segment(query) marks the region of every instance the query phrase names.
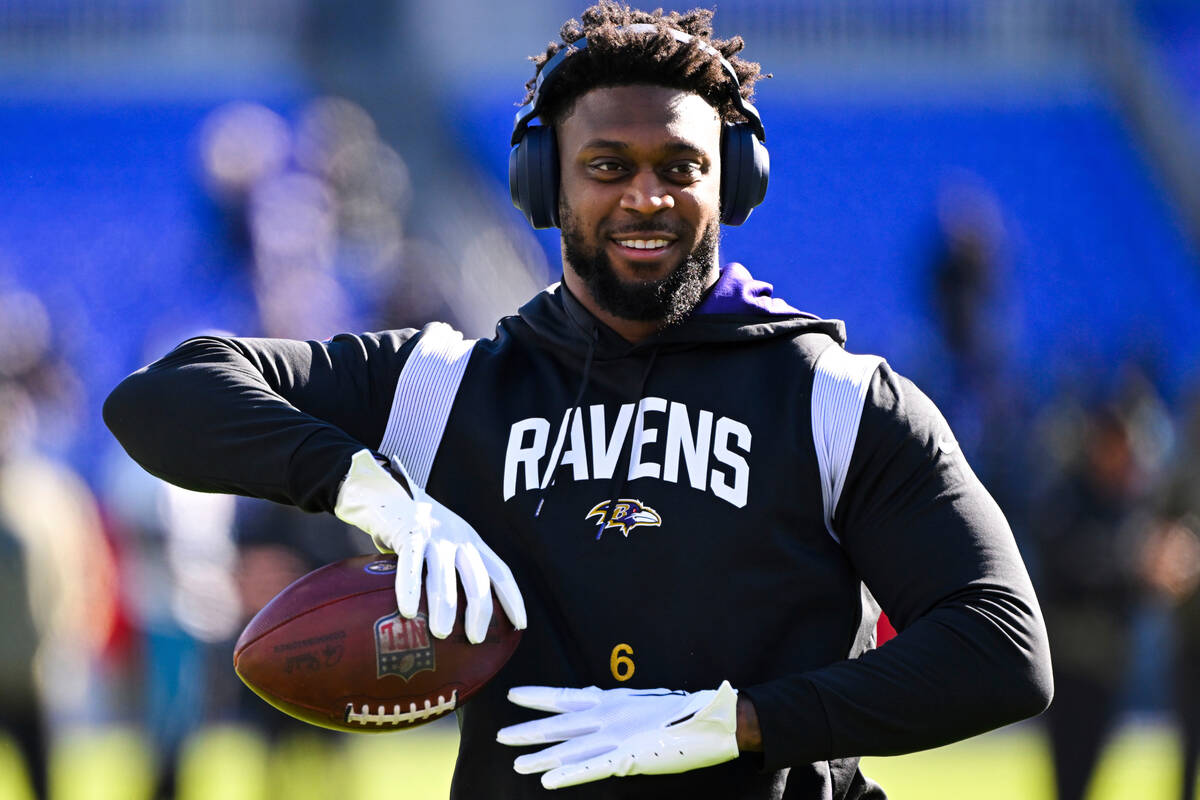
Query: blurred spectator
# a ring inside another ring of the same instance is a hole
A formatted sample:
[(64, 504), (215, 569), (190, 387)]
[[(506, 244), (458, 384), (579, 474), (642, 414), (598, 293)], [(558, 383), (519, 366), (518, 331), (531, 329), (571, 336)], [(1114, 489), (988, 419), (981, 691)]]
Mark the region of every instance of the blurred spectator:
[(998, 262), (1004, 242), (1004, 227), (998, 200), (992, 191), (974, 176), (960, 176), (945, 182), (938, 193), (937, 208), (939, 240), (932, 271), (932, 301), (939, 329), (949, 352), (966, 381), (973, 382), (995, 370), (990, 362), (998, 348), (995, 306), (998, 278)]
[[(23, 542), (4, 517), (0, 514), (0, 602), (5, 611), (0, 616), (0, 638), (5, 644), (0, 650), (0, 731), (12, 737), (24, 757), (36, 797), (46, 797), (46, 741), (43, 718), (33, 679), (33, 666), (38, 639), (30, 608), (30, 576)], [(0, 383), (0, 464), (4, 464), (18, 437), (27, 398), (14, 387)]]
[(0, 728), (14, 738), (25, 760), (36, 797), (47, 796), (47, 750), (53, 734), (96, 717), (98, 700), (93, 690), (103, 649), (113, 632), (115, 617), (115, 578), (112, 555), (92, 493), (78, 474), (51, 453), (68, 449), (77, 428), (78, 378), (55, 354), (52, 319), (39, 296), (15, 287), (0, 287), (0, 573), (0, 638)]
[(154, 479), (124, 457), (110, 460), (106, 498), (115, 533), (120, 539), (122, 600), (136, 641), (133, 663), (128, 664), (121, 693), (131, 699), (130, 707), (114, 710), (121, 714), (135, 712), (155, 752), (157, 771), (157, 798), (174, 797), (177, 761), (182, 743), (203, 721), (231, 713), (213, 703), (209, 689), (218, 660), (222, 671), (229, 672), (229, 651), (223, 646), (238, 632), (242, 614), (235, 581), (236, 552), (232, 538), (235, 502), (232, 497), (189, 492)]
[(1047, 714), (1059, 800), (1081, 800), (1116, 716), (1118, 696), (1130, 662), (1133, 615), (1142, 590), (1141, 558), (1146, 546), (1148, 476), (1138, 457), (1138, 431), (1119, 408), (1105, 405), (1086, 414), (1074, 458), (1042, 499), (1034, 521), (1034, 533), (1039, 550), (1040, 582), (1039, 595), (1050, 633), (1056, 696)]
[(202, 124), (198, 139), (201, 180), (211, 198), (224, 213), (232, 245), (248, 254), (260, 330), (264, 335), (301, 338), (325, 336), (363, 326), (364, 320), (376, 316), (400, 270), (405, 243), (404, 219), (412, 196), (408, 167), (396, 151), (380, 139), (373, 119), (363, 108), (342, 97), (318, 97), (303, 106), (293, 127), (275, 112), (255, 103), (235, 102), (215, 109)]
[(33, 422), (30, 434), (36, 439), (27, 445), (58, 454), (68, 451), (78, 431), (82, 390), (78, 377), (62, 358), (55, 346), (52, 320), (46, 305), (38, 295), (17, 287), (5, 286), (0, 281), (0, 381), (7, 381), (29, 395), (33, 403)]
[(249, 246), (245, 209), (251, 191), (258, 182), (283, 170), (287, 163), (291, 146), (291, 135), (286, 121), (275, 112), (259, 104), (241, 101), (221, 106), (209, 114), (200, 128), (197, 147), (201, 181), (208, 194), (223, 214), (226, 227), (232, 243), (240, 250)]
[(946, 176), (939, 186), (935, 208), (936, 227), (928, 274), (928, 308), (938, 340), (920, 369), (921, 383), (943, 411), (982, 481), (1004, 510), (1019, 540), (1023, 538), (1029, 491), (1026, 457), (1022, 443), (1028, 441), (1029, 380), (1016, 372), (1012, 349), (1017, 321), (1010, 309), (1005, 280), (1010, 237), (998, 196), (984, 180), (972, 173), (957, 169)]
[(1159, 508), (1160, 523), (1144, 562), (1149, 583), (1173, 606), (1174, 639), (1172, 657), (1173, 697), (1182, 735), (1182, 771), (1180, 799), (1193, 800), (1196, 792), (1198, 760), (1200, 756), (1200, 591), (1197, 586), (1200, 582), (1200, 392), (1190, 405), (1176, 459), (1172, 465)]
[[(20, 406), (29, 401), (17, 386), (0, 386), (0, 428), (6, 428), (6, 448), (0, 448), (0, 523), (6, 551), (4, 593), (10, 600), (4, 611), (6, 679), (14, 681), (12, 696), (5, 689), (2, 707), (14, 716), (8, 722), (29, 763), (31, 779), (41, 798), (45, 796), (46, 728), (56, 732), (94, 718), (96, 698), (92, 690), (101, 653), (112, 632), (115, 618), (115, 579), (112, 558), (93, 496), (81, 478), (67, 465), (33, 449), (21, 433), (13, 437)], [(20, 670), (21, 659), (28, 674)]]

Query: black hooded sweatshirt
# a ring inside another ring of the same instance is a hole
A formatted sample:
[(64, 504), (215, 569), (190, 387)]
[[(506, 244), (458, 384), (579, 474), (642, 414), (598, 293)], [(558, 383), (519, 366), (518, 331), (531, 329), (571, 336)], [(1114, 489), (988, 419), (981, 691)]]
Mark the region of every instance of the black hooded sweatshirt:
[[(542, 715), (507, 703), (506, 690), (520, 684), (709, 690), (728, 680), (758, 711), (765, 751), (679, 775), (615, 778), (555, 792), (560, 798), (883, 798), (885, 793), (858, 770), (859, 756), (898, 754), (938, 746), (1039, 713), (1050, 701), (1049, 651), (1037, 601), (1003, 514), (969, 468), (941, 414), (923, 394), (880, 359), (846, 354), (842, 324), (797, 312), (735, 263), (686, 320), (632, 345), (592, 316), (562, 285), (551, 286), (498, 325), (492, 340), (465, 341), (447, 326), (336, 337), (326, 341), (196, 338), (123, 381), (106, 401), (104, 419), (131, 455), (151, 473), (189, 489), (263, 497), (314, 511), (332, 511), (352, 454), (365, 446), (400, 459), (432, 496), (464, 517), (511, 567), (524, 595), (530, 623), (514, 658), (459, 714), (461, 736), (453, 797), (545, 797), (537, 775), (519, 776), (511, 767), (520, 750), (495, 743), (497, 729)], [(882, 606), (900, 634), (876, 650), (873, 629)]]

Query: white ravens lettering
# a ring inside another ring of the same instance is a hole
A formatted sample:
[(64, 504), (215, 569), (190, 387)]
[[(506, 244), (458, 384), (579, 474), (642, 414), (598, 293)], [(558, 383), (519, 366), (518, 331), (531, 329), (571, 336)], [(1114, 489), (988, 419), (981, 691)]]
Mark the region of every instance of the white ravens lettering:
[[(613, 414), (601, 404), (563, 414), (550, 447), (550, 421), (536, 416), (512, 423), (506, 450), (503, 481), (504, 501), (511, 499), (520, 491), (531, 491), (548, 486), (553, 477), (548, 466), (557, 462), (560, 481), (568, 474), (576, 481), (611, 479), (627, 440), (631, 436), (628, 480), (649, 477), (676, 484), (684, 480), (694, 489), (708, 492), (740, 509), (747, 504), (752, 433), (745, 423), (658, 397), (645, 397), (638, 403), (622, 404)], [(561, 471), (564, 466), (570, 466), (570, 473)]]

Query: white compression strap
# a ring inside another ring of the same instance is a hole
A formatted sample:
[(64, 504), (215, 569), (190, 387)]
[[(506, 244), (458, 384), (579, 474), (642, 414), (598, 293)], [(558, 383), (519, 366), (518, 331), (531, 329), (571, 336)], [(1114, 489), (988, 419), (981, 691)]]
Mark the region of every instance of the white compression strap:
[(850, 354), (836, 344), (825, 349), (817, 359), (811, 401), (812, 429), (820, 476), (825, 524), (830, 535), (840, 544), (840, 538), (833, 528), (833, 516), (843, 488), (857, 436), (865, 400), (872, 377), (883, 359), (879, 356)]
[(399, 376), (387, 425), (379, 449), (384, 456), (396, 456), (404, 466), (410, 476), (421, 488), (425, 487), (461, 381), (476, 340), (466, 340), (460, 333), (444, 323), (439, 322), (427, 325), (403, 367)]

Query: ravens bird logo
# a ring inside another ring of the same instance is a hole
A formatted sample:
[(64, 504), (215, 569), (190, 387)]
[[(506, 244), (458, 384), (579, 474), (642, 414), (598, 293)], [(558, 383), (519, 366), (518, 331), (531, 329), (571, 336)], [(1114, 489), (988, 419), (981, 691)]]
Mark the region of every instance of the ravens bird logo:
[(654, 509), (643, 505), (640, 500), (623, 498), (617, 501), (613, 513), (608, 513), (610, 501), (606, 500), (594, 506), (584, 519), (599, 517), (597, 524), (599, 528), (595, 539), (600, 539), (604, 531), (610, 528), (618, 528), (626, 538), (632, 529), (639, 526), (661, 526), (662, 518)]

